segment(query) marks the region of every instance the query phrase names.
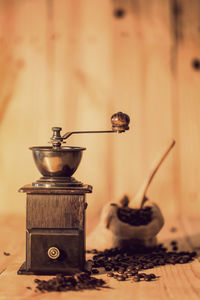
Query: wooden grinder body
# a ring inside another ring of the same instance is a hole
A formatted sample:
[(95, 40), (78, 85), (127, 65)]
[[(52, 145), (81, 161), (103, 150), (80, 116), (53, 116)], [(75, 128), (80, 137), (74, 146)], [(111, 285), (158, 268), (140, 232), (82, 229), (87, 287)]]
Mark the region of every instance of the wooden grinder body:
[(66, 189), (60, 188), (42, 188), (29, 186), (27, 185), (20, 189), (20, 192), (24, 192), (27, 194), (26, 205), (26, 260), (19, 270), (17, 274), (43, 274), (47, 275), (60, 273), (67, 274), (73, 274), (84, 270), (85, 260), (85, 208), (86, 210), (85, 193), (92, 193), (92, 187), (87, 185), (80, 187), (75, 187)]

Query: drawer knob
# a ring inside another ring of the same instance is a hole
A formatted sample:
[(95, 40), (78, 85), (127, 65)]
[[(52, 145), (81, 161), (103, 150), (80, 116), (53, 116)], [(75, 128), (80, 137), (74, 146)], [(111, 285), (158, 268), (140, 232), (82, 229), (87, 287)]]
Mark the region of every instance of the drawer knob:
[(49, 258), (53, 259), (57, 259), (60, 255), (60, 252), (58, 248), (54, 247), (50, 247), (48, 250), (48, 254)]

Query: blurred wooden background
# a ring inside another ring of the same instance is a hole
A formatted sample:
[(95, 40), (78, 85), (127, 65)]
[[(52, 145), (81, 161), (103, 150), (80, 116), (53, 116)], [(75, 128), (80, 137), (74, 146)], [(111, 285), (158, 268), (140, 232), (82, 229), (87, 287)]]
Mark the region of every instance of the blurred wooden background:
[(39, 178), (40, 174), (36, 169), (29, 146), (46, 145), (51, 135), (51, 126), (61, 126), (65, 132), (69, 130), (92, 130), (110, 129), (110, 117), (114, 112), (121, 111), (129, 114), (131, 119), (130, 131), (121, 135), (74, 135), (69, 141), (70, 145), (87, 147), (79, 168), (75, 175), (78, 180), (93, 185), (94, 191), (92, 195), (88, 195), (88, 219), (98, 216), (103, 204), (108, 201), (117, 201), (125, 193), (133, 197), (148, 172), (155, 157), (171, 138), (175, 138), (178, 143), (158, 173), (148, 193), (149, 197), (160, 205), (165, 216), (169, 214), (182, 215), (199, 213), (200, 203), (199, 185), (200, 181), (200, 165), (199, 161), (200, 141), (200, 0), (194, 0), (123, 0), (0, 0), (0, 191), (0, 213), (25, 213), (25, 196), (17, 192), (18, 188)]

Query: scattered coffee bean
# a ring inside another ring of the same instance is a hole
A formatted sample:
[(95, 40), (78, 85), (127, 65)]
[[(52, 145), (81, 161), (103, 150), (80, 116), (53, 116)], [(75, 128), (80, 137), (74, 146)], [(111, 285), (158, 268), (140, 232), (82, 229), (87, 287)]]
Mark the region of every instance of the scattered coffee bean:
[(87, 253), (95, 254), (98, 253), (97, 249), (92, 249), (90, 250), (86, 250), (86, 254)]
[(170, 232), (176, 232), (177, 230), (177, 228), (175, 227), (171, 227), (170, 230)]
[(93, 274), (98, 274), (99, 272), (99, 270), (97, 269), (92, 269), (91, 272)]
[(171, 245), (176, 246), (177, 245), (177, 241), (173, 240), (170, 242)]
[[(94, 275), (99, 273), (98, 267), (103, 267), (106, 269), (117, 271), (118, 275), (110, 271), (107, 274), (108, 277), (112, 277), (120, 281), (124, 281), (128, 278), (132, 278), (132, 282), (138, 282), (142, 279), (146, 281), (154, 280), (158, 278), (155, 274), (137, 273), (142, 270), (153, 268), (157, 266), (169, 264), (183, 264), (193, 261), (196, 255), (196, 252), (180, 251), (169, 251), (161, 244), (153, 247), (136, 246), (138, 247), (113, 248), (100, 251), (93, 249), (92, 251), (94, 255), (90, 262), (93, 266), (91, 271)], [(36, 287), (36, 291), (44, 292), (47, 291), (65, 291), (72, 290), (95, 289), (101, 288), (105, 285), (105, 281), (91, 276), (89, 272), (83, 272), (73, 275), (75, 276), (65, 276), (61, 274), (57, 274), (56, 277), (46, 281), (45, 280), (35, 279)], [(177, 242), (173, 241), (170, 244), (177, 248)]]
[(93, 254), (95, 254), (99, 252), (95, 249), (92, 249), (91, 252)]
[(47, 292), (56, 291), (60, 292), (74, 290), (76, 291), (78, 290), (91, 289), (98, 289), (104, 286), (105, 285), (105, 281), (101, 279), (98, 279), (94, 277), (92, 277), (88, 274), (83, 272), (84, 273), (80, 273), (73, 275), (75, 276), (65, 276), (61, 274), (55, 275), (57, 276), (49, 280), (43, 280), (35, 279), (36, 284), (37, 282), (36, 291), (38, 291), (42, 292), (49, 291)]
[(91, 271), (93, 267), (93, 260), (87, 260), (86, 264), (85, 265), (85, 270), (87, 270), (87, 272), (91, 272)]
[(119, 8), (115, 10), (114, 11), (114, 16), (117, 18), (123, 18), (125, 14), (125, 12), (123, 8)]
[(192, 65), (194, 69), (199, 70), (200, 70), (200, 60), (198, 58), (194, 58), (192, 62)]
[(41, 281), (39, 279), (35, 279), (34, 281), (35, 283), (39, 283)]
[(134, 275), (132, 271), (129, 271), (126, 273), (127, 277), (132, 277)]
[(140, 281), (140, 277), (137, 275), (136, 275), (131, 279), (135, 282), (139, 282)]
[[(182, 252), (174, 251), (169, 251), (161, 244), (154, 247), (147, 247), (141, 246), (133, 247), (115, 248), (107, 249), (103, 251), (98, 251), (93, 257), (93, 268), (103, 267), (110, 269), (114, 272), (118, 272), (118, 275), (114, 273), (113, 277), (116, 278), (120, 274), (130, 278), (136, 276), (139, 271), (156, 268), (154, 267), (169, 264), (182, 264), (187, 263), (193, 260), (196, 255), (196, 252), (190, 252), (180, 251)], [(150, 277), (153, 279), (158, 278), (154, 275), (156, 277)], [(173, 243), (173, 244), (175, 248), (175, 244)]]
[(111, 271), (112, 269), (112, 267), (108, 266), (106, 266), (105, 269), (107, 271)]
[(151, 281), (152, 280), (151, 276), (147, 275), (145, 277), (144, 275), (144, 280), (147, 281)]
[(138, 270), (133, 270), (132, 273), (132, 275), (137, 275), (138, 274)]
[(125, 270), (124, 268), (119, 268), (118, 272), (119, 274), (123, 274)]
[(148, 274), (144, 273), (140, 273), (137, 275), (141, 278), (143, 278)]
[(148, 275), (153, 279), (157, 278), (156, 277), (156, 275), (152, 273)]
[(152, 281), (152, 280), (157, 278), (155, 274), (151, 273), (152, 274), (140, 273), (132, 277), (132, 280), (136, 282), (141, 281), (142, 278), (144, 281)]
[(114, 273), (112, 272), (108, 272), (107, 275), (109, 277), (113, 277), (114, 275)]
[(135, 267), (136, 270), (138, 271), (142, 269), (143, 265), (141, 264), (137, 264)]
[(26, 288), (31, 290), (32, 288), (29, 286), (26, 287)]
[[(196, 255), (196, 252), (179, 251), (181, 252), (173, 251), (168, 251), (162, 244), (151, 248), (142, 246), (137, 246), (137, 248), (131, 247), (107, 249), (103, 251), (98, 251), (94, 248), (93, 254), (95, 254), (90, 262), (94, 265), (91, 271), (94, 275), (99, 273), (98, 267), (103, 267), (108, 270), (107, 276), (112, 277), (120, 281), (124, 281), (128, 278), (132, 278), (132, 282), (138, 282), (142, 279), (146, 281), (156, 280), (157, 276), (155, 274), (137, 273), (142, 270), (153, 268), (160, 265), (173, 264), (183, 264), (192, 261)], [(35, 283), (37, 284), (36, 290), (41, 292), (48, 291), (65, 291), (69, 290), (92, 289), (102, 287), (105, 283), (102, 279), (98, 279), (90, 276), (90, 272), (77, 273), (73, 276), (65, 276), (61, 274), (56, 275), (56, 277), (47, 281), (43, 280), (35, 279)], [(170, 244), (177, 248), (177, 242), (173, 241)], [(114, 274), (111, 270), (117, 271), (119, 274)]]
[(6, 252), (4, 252), (2, 253), (6, 256), (10, 256), (10, 253)]
[(135, 268), (132, 266), (128, 266), (126, 270), (127, 271), (131, 271)]
[(118, 275), (117, 278), (118, 281), (125, 281), (125, 277), (122, 275)]

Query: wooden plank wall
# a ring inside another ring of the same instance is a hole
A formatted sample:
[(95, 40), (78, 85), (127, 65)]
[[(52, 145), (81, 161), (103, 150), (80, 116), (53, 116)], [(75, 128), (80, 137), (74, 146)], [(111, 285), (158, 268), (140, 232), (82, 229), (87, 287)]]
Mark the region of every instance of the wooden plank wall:
[(71, 137), (69, 145), (87, 146), (79, 169), (75, 174), (76, 178), (95, 187), (93, 194), (88, 196), (88, 218), (95, 218), (99, 213), (104, 203), (108, 201), (116, 201), (125, 193), (133, 197), (148, 172), (155, 157), (171, 138), (176, 138), (177, 145), (160, 170), (148, 193), (149, 197), (160, 205), (165, 215), (172, 214), (197, 214), (200, 207), (200, 195), (199, 191), (200, 173), (199, 163), (200, 143), (199, 131), (200, 121), (200, 0), (168, 0), (164, 1), (154, 0), (38, 0), (0, 0), (0, 142), (0, 210), (4, 213), (12, 213), (25, 212), (25, 197), (17, 192), (18, 188), (39, 178), (39, 173), (35, 167), (28, 147), (35, 145), (46, 145), (50, 136), (52, 126), (61, 126), (65, 131), (83, 129), (110, 129), (110, 115), (119, 110), (129, 114), (131, 119), (131, 131), (122, 135), (88, 135)]

